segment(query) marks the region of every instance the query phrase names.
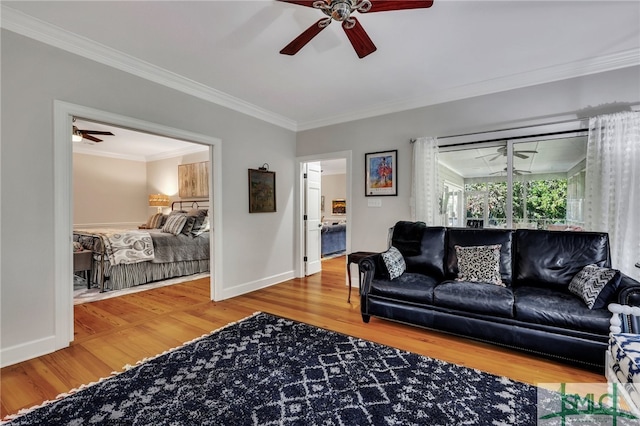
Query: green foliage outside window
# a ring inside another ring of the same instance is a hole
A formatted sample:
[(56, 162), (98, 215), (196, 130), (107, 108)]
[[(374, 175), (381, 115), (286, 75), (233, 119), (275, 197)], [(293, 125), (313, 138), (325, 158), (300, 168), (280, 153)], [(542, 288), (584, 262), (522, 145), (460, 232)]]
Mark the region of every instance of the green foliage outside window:
[[(527, 218), (531, 220), (539, 220), (543, 219), (554, 220), (565, 219), (566, 215), (567, 193), (567, 180), (563, 179), (551, 180), (517, 181), (513, 182), (513, 216), (515, 220), (524, 218), (524, 202), (526, 201)], [(507, 186), (506, 182), (485, 182), (465, 185), (465, 192), (475, 191), (482, 192), (487, 192), (488, 200), (489, 219), (506, 219), (506, 204)], [(467, 197), (466, 218), (483, 218), (484, 197)]]

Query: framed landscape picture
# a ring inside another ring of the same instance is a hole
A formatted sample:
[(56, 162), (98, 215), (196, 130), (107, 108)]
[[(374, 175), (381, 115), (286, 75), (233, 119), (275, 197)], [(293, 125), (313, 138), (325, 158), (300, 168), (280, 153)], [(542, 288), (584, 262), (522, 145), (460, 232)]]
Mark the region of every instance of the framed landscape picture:
[(249, 213), (276, 212), (276, 173), (264, 170), (248, 169), (249, 189)]
[(397, 196), (397, 150), (369, 153), (365, 154), (365, 196)]

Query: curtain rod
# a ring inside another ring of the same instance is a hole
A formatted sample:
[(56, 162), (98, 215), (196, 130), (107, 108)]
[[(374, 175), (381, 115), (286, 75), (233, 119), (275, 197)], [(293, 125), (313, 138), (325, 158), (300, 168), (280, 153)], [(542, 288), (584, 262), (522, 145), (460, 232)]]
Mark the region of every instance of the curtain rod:
[[(491, 130), (461, 134), (438, 137), (436, 138), (439, 140), (451, 138), (471, 136), (497, 132), (518, 130), (537, 127), (569, 123), (587, 120), (586, 119), (575, 119), (551, 122), (533, 125), (508, 128), (503, 129)], [(531, 135), (506, 138), (500, 138), (488, 140), (480, 140), (471, 143), (498, 141), (508, 139), (516, 139), (518, 138), (542, 136), (556, 134), (560, 134), (563, 132), (554, 132), (556, 133), (540, 134), (535, 134)], [(577, 130), (565, 131), (565, 133), (586, 130), (586, 128)], [(410, 139), (410, 143), (416, 143), (417, 138)]]
[[(439, 140), (451, 138), (471, 136), (506, 131), (510, 131), (560, 124), (573, 123), (577, 122), (588, 121), (590, 117), (583, 117), (574, 119), (551, 122), (532, 125), (485, 131), (462, 134), (442, 136), (436, 138)], [(545, 136), (549, 136), (557, 134), (576, 132), (588, 130), (587, 128), (580, 128), (580, 129), (569, 131), (529, 135), (525, 136), (520, 136), (505, 138), (499, 138), (487, 140), (480, 140), (468, 143), (491, 142), (498, 141), (509, 139), (509, 140), (532, 137)], [(640, 112), (640, 103), (639, 103), (629, 105), (629, 110), (633, 112)], [(410, 143), (414, 144), (418, 138), (411, 138)], [(458, 145), (463, 145), (467, 143), (462, 143)]]

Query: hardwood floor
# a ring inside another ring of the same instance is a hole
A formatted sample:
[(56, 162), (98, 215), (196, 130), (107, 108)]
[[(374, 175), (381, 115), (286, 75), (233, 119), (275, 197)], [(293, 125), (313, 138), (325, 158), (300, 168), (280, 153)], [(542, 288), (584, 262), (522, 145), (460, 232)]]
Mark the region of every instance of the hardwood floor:
[(0, 396), (1, 417), (54, 398), (60, 394), (107, 376), (127, 365), (162, 352), (259, 311), (267, 312), (395, 347), (529, 383), (588, 383), (605, 382), (603, 375), (513, 351), (375, 318), (368, 324), (362, 323), (356, 289), (352, 294), (351, 303), (347, 304), (345, 257), (323, 261), (323, 271), (310, 277), (292, 280), (242, 296), (220, 302), (209, 301), (209, 279), (202, 279), (115, 298), (75, 306), (75, 339), (71, 346), (48, 355), (1, 369)]

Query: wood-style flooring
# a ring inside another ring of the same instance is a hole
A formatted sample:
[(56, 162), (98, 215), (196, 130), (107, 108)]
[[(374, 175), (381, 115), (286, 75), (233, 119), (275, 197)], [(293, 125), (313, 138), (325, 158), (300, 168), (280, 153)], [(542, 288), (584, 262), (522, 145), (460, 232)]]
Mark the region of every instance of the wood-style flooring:
[(528, 383), (605, 383), (603, 375), (502, 348), (375, 318), (368, 325), (362, 322), (357, 291), (354, 287), (350, 305), (347, 300), (345, 256), (323, 261), (323, 272), (303, 279), (295, 279), (245, 295), (220, 302), (209, 301), (209, 279), (203, 279), (110, 299), (75, 306), (75, 340), (68, 348), (5, 368), (0, 371), (0, 418), (51, 399), (62, 393), (107, 376), (127, 365), (162, 352), (259, 311), (266, 312), (454, 363)]

